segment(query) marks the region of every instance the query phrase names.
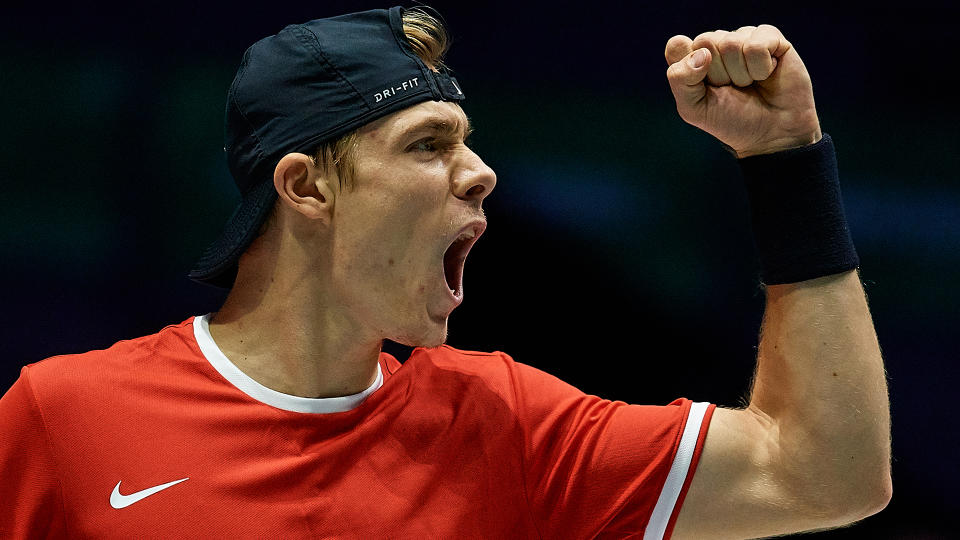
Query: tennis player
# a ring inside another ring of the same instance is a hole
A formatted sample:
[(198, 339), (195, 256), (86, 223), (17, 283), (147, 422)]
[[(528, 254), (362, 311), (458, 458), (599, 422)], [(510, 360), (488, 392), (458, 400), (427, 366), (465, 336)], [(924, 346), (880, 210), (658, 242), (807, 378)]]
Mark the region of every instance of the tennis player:
[[(736, 155), (746, 180), (766, 300), (755, 380), (747, 407), (733, 410), (681, 398), (667, 405), (632, 405), (591, 396), (502, 352), (463, 351), (444, 345), (450, 313), (464, 300), (465, 259), (487, 226), (481, 204), (495, 190), (496, 174), (464, 143), (472, 128), (461, 106), (464, 90), (443, 63), (446, 31), (426, 10), (397, 8), (349, 14), (290, 26), (248, 48), (227, 96), (225, 154), (243, 202), (190, 274), (199, 281), (231, 289), (222, 308), (102, 350), (51, 358), (26, 366), (0, 403), (0, 538), (746, 538), (841, 526), (882, 510), (891, 496), (888, 400), (881, 356), (858, 271), (859, 263), (843, 214), (834, 145), (819, 125), (810, 79), (796, 48), (774, 27), (766, 25), (671, 38), (666, 45), (667, 76), (681, 118), (716, 137)], [(403, 364), (380, 348), (386, 338), (417, 347)]]

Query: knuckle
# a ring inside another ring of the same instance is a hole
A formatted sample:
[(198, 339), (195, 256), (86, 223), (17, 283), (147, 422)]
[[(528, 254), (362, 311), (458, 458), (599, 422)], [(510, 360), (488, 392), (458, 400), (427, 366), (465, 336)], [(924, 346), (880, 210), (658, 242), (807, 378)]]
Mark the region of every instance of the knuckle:
[(683, 73), (683, 69), (679, 62), (669, 65), (666, 71), (667, 78), (672, 81), (677, 79), (681, 77)]
[(714, 32), (705, 32), (698, 35), (694, 38), (693, 42), (695, 46), (703, 46), (703, 44), (711, 43), (714, 39)]
[(743, 46), (743, 51), (745, 55), (754, 56), (759, 56), (767, 53), (767, 49), (764, 43), (757, 41), (746, 42)]
[(759, 30), (767, 32), (774, 32), (778, 34), (780, 34), (780, 30), (776, 27), (772, 25), (766, 24), (762, 24), (757, 27), (758, 31)]
[(690, 40), (685, 36), (675, 36), (667, 42), (664, 52), (665, 57), (669, 63), (675, 62), (680, 57), (684, 56), (690, 50)]
[(685, 41), (689, 39), (685, 36), (681, 35), (673, 35), (667, 42), (667, 46), (668, 48), (677, 46), (682, 45)]
[(721, 39), (718, 44), (718, 48), (721, 53), (732, 53), (740, 51), (742, 47), (742, 41), (732, 36), (728, 36)]

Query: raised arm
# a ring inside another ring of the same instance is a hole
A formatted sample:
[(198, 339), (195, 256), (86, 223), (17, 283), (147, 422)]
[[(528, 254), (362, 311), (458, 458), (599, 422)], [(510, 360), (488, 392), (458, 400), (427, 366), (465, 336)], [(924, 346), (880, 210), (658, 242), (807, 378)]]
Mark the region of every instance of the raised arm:
[(667, 44), (668, 78), (682, 118), (716, 137), (740, 158), (751, 187), (755, 234), (767, 272), (766, 305), (758, 356), (758, 365), (748, 408), (740, 410), (716, 409), (695, 475), (673, 531), (673, 538), (748, 538), (838, 526), (866, 517), (882, 509), (891, 497), (889, 405), (881, 355), (851, 246), (843, 246), (845, 225), (831, 169), (832, 143), (822, 139), (808, 73), (796, 51), (775, 27), (766, 25), (702, 34), (695, 39), (675, 35)]

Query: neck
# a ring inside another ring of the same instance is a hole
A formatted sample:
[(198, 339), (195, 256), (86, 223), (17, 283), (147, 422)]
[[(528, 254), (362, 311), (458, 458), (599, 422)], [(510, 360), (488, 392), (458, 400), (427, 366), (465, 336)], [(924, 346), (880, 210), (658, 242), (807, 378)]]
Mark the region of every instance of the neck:
[(264, 386), (280, 392), (296, 396), (317, 398), (345, 396), (361, 392), (374, 383), (382, 342), (379, 337), (369, 335), (364, 338), (364, 330), (337, 311), (321, 291), (310, 291), (310, 280), (284, 279), (278, 275), (251, 275), (242, 272), (223, 306), (211, 319), (210, 332), (221, 351), (243, 372)]

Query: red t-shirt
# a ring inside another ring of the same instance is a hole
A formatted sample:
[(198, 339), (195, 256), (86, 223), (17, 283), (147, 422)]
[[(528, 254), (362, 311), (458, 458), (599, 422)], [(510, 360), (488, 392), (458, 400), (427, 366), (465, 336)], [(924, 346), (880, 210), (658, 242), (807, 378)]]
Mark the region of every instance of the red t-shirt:
[(581, 538), (668, 537), (699, 456), (714, 406), (680, 399), (667, 406), (628, 405), (585, 394), (550, 375), (515, 361), (505, 354), (461, 351), (447, 346), (415, 350), (404, 364), (382, 352), (378, 381), (364, 393), (345, 398), (311, 399), (284, 395), (259, 385), (228, 362), (210, 337), (205, 317), (196, 317), (147, 337), (119, 342), (107, 350), (51, 358), (23, 368), (20, 378), (0, 400), (0, 537), (27, 538)]

